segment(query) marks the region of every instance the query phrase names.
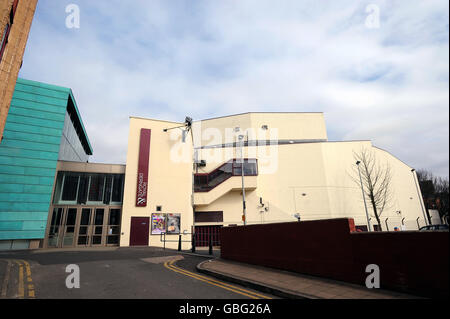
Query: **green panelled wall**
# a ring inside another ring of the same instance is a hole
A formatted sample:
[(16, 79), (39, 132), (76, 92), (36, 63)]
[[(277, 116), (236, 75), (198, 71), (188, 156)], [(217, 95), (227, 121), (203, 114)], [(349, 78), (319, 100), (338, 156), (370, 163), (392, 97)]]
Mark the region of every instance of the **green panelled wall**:
[(27, 239), (44, 239), (52, 191), (68, 100), (71, 95), (70, 89), (60, 87), (22, 79), (18, 79), (6, 123), (3, 140), (0, 144), (0, 240)]

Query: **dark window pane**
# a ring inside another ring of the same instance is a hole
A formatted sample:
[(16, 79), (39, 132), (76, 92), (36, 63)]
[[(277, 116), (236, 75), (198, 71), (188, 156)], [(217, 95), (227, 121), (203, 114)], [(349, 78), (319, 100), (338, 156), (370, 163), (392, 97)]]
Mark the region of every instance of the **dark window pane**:
[(77, 209), (76, 209), (73, 208), (68, 210), (66, 225), (75, 225), (76, 219)]
[(87, 245), (87, 238), (89, 237), (85, 236), (81, 236), (79, 237), (78, 238), (78, 245)]
[(92, 175), (91, 178), (89, 194), (89, 201), (101, 201), (103, 200), (104, 180), (104, 176), (102, 175)]
[(112, 226), (108, 228), (108, 235), (116, 235), (120, 234), (120, 226)]
[(80, 225), (89, 225), (90, 221), (90, 219), (91, 209), (83, 209), (81, 218)]
[(105, 189), (103, 199), (103, 203), (105, 204), (109, 204), (110, 202), (111, 195), (112, 181), (112, 176), (107, 176), (106, 178), (105, 185)]
[(95, 227), (95, 234), (97, 235), (101, 235), (103, 232), (103, 227), (101, 226), (97, 227)]
[(87, 198), (87, 194), (89, 182), (89, 177), (87, 176), (80, 176), (79, 188), (78, 195), (78, 203), (81, 204), (86, 204)]
[(66, 175), (65, 178), (63, 187), (62, 200), (65, 201), (75, 201), (76, 199), (78, 184), (78, 176), (71, 176)]
[(119, 244), (119, 236), (108, 236), (107, 239), (107, 244)]
[(119, 209), (111, 209), (110, 212), (109, 221), (109, 225), (120, 225), (120, 220), (121, 210)]
[(60, 223), (62, 215), (62, 208), (54, 208), (53, 212), (52, 217), (51, 225), (54, 226), (60, 225)]
[(100, 236), (93, 236), (92, 243), (92, 244), (97, 245), (101, 244), (101, 241), (102, 237)]
[(95, 220), (94, 224), (97, 225), (103, 225), (104, 211), (104, 209), (96, 209)]
[(115, 175), (114, 177), (112, 195), (112, 202), (122, 202), (123, 192), (124, 175)]
[(79, 231), (79, 235), (87, 235), (87, 231), (88, 227), (84, 226), (80, 226)]

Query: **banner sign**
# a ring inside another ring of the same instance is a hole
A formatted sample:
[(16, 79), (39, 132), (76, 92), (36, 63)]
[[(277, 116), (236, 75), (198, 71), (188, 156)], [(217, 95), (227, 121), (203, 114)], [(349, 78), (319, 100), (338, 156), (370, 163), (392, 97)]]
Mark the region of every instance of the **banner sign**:
[(166, 229), (166, 218), (165, 214), (155, 213), (152, 214), (151, 229), (151, 234), (153, 235), (157, 235), (163, 233), (165, 233)]
[(149, 166), (150, 143), (151, 133), (151, 129), (141, 129), (140, 136), (139, 158), (138, 165), (137, 185), (136, 198), (136, 207), (146, 207), (147, 205), (148, 176)]
[(167, 215), (167, 234), (180, 234), (180, 230), (181, 226), (180, 222), (181, 218), (181, 214), (173, 214), (171, 213)]

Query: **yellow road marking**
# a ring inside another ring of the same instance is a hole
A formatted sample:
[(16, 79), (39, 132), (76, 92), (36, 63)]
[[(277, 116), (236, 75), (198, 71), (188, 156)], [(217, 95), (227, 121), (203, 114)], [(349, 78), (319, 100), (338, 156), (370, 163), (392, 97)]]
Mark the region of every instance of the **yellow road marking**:
[(251, 291), (232, 285), (218, 280), (195, 273), (180, 268), (172, 264), (176, 261), (172, 261), (168, 264), (170, 264), (170, 266), (175, 268), (178, 270), (182, 271), (191, 275), (199, 277), (209, 281), (215, 282), (235, 289), (238, 289), (251, 294), (254, 295), (267, 299), (271, 299), (270, 297)]
[(34, 286), (32, 283), (31, 269), (30, 265), (27, 261), (23, 260), (14, 260), (19, 266), (19, 272), (18, 293), (18, 297), (20, 298), (24, 298), (25, 296), (25, 286), (24, 265), (25, 267), (26, 276), (27, 278), (26, 279), (28, 283), (27, 288), (27, 293), (28, 297), (33, 298), (35, 298), (35, 291)]
[(23, 268), (22, 264), (19, 264), (19, 277), (18, 290), (18, 294), (19, 298), (24, 298), (24, 277)]
[(173, 265), (176, 260), (172, 260), (172, 261), (164, 263), (164, 265), (166, 268), (178, 273), (188, 276), (193, 278), (210, 284), (239, 294), (244, 295), (253, 299), (257, 299), (261, 298), (266, 299), (271, 299), (270, 297), (260, 294), (238, 287), (229, 284), (213, 279), (185, 270)]
[(7, 268), (5, 274), (4, 280), (3, 281), (1, 293), (0, 298), (6, 298), (7, 292), (7, 290), (12, 264), (10, 260), (7, 260)]

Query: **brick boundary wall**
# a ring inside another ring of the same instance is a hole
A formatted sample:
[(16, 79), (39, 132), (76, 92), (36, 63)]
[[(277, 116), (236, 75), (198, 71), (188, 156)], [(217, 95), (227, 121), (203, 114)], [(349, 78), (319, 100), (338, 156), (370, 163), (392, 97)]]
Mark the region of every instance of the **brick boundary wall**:
[(368, 275), (365, 271), (367, 264), (377, 264), (380, 268), (381, 288), (390, 289), (432, 297), (448, 297), (449, 279), (448, 275), (449, 257), (449, 232), (422, 232), (416, 231), (355, 233), (353, 219), (331, 219), (325, 220), (227, 227), (221, 229), (221, 258), (338, 280), (364, 285)]

